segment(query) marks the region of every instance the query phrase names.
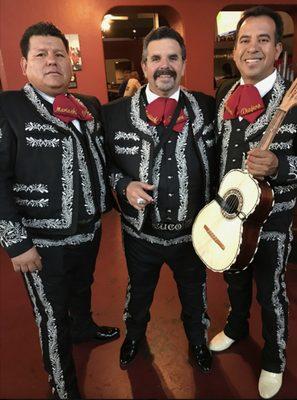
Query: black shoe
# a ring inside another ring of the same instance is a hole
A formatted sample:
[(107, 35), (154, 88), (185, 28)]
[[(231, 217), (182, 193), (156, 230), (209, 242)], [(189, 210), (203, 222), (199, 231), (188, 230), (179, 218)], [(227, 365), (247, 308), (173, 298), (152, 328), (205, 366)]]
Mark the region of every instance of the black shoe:
[(72, 342), (75, 343), (79, 343), (91, 341), (95, 341), (99, 343), (104, 343), (112, 341), (119, 338), (120, 336), (120, 331), (118, 328), (105, 326), (97, 326), (95, 323), (91, 328), (84, 331), (82, 330), (80, 334), (77, 334), (77, 330), (76, 329), (76, 333), (72, 333)]
[(202, 372), (209, 372), (211, 368), (212, 362), (212, 354), (211, 352), (205, 344), (201, 345), (190, 345), (190, 356), (191, 360), (194, 365), (199, 367)]
[(142, 342), (142, 339), (134, 340), (130, 340), (132, 339), (125, 338), (120, 350), (120, 367), (124, 369), (129, 364), (134, 360), (138, 352), (140, 343)]

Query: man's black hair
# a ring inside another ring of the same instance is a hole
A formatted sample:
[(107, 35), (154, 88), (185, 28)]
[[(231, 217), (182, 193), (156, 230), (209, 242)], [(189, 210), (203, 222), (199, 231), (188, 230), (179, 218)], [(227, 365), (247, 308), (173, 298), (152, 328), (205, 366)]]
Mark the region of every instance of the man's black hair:
[(267, 16), (271, 18), (275, 23), (275, 44), (276, 44), (282, 41), (283, 31), (283, 22), (281, 17), (277, 12), (270, 8), (265, 6), (255, 6), (244, 11), (241, 18), (238, 23), (237, 25), (236, 32), (236, 37), (235, 42), (237, 42), (238, 36), (239, 31), (243, 23), (246, 19), (250, 17)]
[(142, 61), (143, 62), (145, 62), (147, 58), (147, 48), (150, 42), (155, 40), (168, 39), (172, 39), (177, 41), (181, 48), (182, 55), (182, 59), (185, 60), (186, 58), (186, 49), (185, 45), (184, 40), (180, 34), (172, 28), (166, 26), (162, 26), (152, 31), (144, 38), (143, 44)]
[(29, 49), (29, 41), (32, 36), (52, 36), (60, 38), (64, 44), (65, 48), (68, 53), (69, 49), (69, 45), (68, 41), (65, 36), (56, 26), (49, 22), (39, 22), (27, 28), (24, 33), (22, 37), (20, 42), (20, 46), (23, 57), (27, 58), (28, 53)]

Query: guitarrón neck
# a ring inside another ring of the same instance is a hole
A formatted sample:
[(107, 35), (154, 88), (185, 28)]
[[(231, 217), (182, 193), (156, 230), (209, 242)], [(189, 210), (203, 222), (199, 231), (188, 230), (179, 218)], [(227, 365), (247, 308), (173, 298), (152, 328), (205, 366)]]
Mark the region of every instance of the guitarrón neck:
[(286, 114), (286, 111), (282, 111), (284, 110), (278, 108), (273, 118), (269, 124), (258, 146), (261, 150), (267, 150), (272, 142)]

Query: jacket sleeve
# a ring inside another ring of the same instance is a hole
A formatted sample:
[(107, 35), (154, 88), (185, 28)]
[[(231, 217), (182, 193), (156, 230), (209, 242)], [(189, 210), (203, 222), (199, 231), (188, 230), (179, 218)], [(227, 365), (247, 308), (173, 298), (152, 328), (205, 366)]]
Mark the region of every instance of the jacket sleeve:
[(102, 108), (103, 119), (103, 123), (105, 142), (106, 162), (109, 181), (111, 188), (115, 191), (118, 196), (126, 198), (126, 189), (128, 185), (133, 179), (130, 177), (124, 174), (122, 170), (118, 167), (114, 161), (114, 157), (112, 155), (112, 140), (111, 133), (108, 126), (107, 109), (104, 105)]
[[(284, 150), (276, 152), (275, 153), (278, 158), (279, 165), (278, 166), (278, 171), (275, 178), (270, 178), (272, 183), (275, 185), (282, 184), (297, 184), (297, 135), (296, 130), (293, 136), (293, 144), (291, 152)], [(289, 111), (288, 115), (291, 114), (295, 117), (293, 118), (290, 116), (292, 120), (297, 121), (297, 106)], [(297, 130), (297, 122), (293, 124)]]
[(10, 257), (15, 257), (30, 249), (33, 245), (24, 226), (23, 226), (21, 218), (18, 214), (13, 195), (13, 185), (14, 169), (17, 147), (16, 137), (13, 132), (4, 114), (0, 104), (0, 244), (7, 252)]

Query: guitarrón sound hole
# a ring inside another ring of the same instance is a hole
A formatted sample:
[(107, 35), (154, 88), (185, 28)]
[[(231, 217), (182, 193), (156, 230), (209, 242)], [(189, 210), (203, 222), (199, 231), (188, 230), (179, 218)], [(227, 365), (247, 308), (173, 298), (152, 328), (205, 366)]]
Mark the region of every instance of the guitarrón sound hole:
[(225, 201), (225, 209), (227, 212), (232, 214), (237, 212), (238, 210), (239, 204), (239, 200), (237, 196), (233, 194), (229, 196), (228, 196)]

